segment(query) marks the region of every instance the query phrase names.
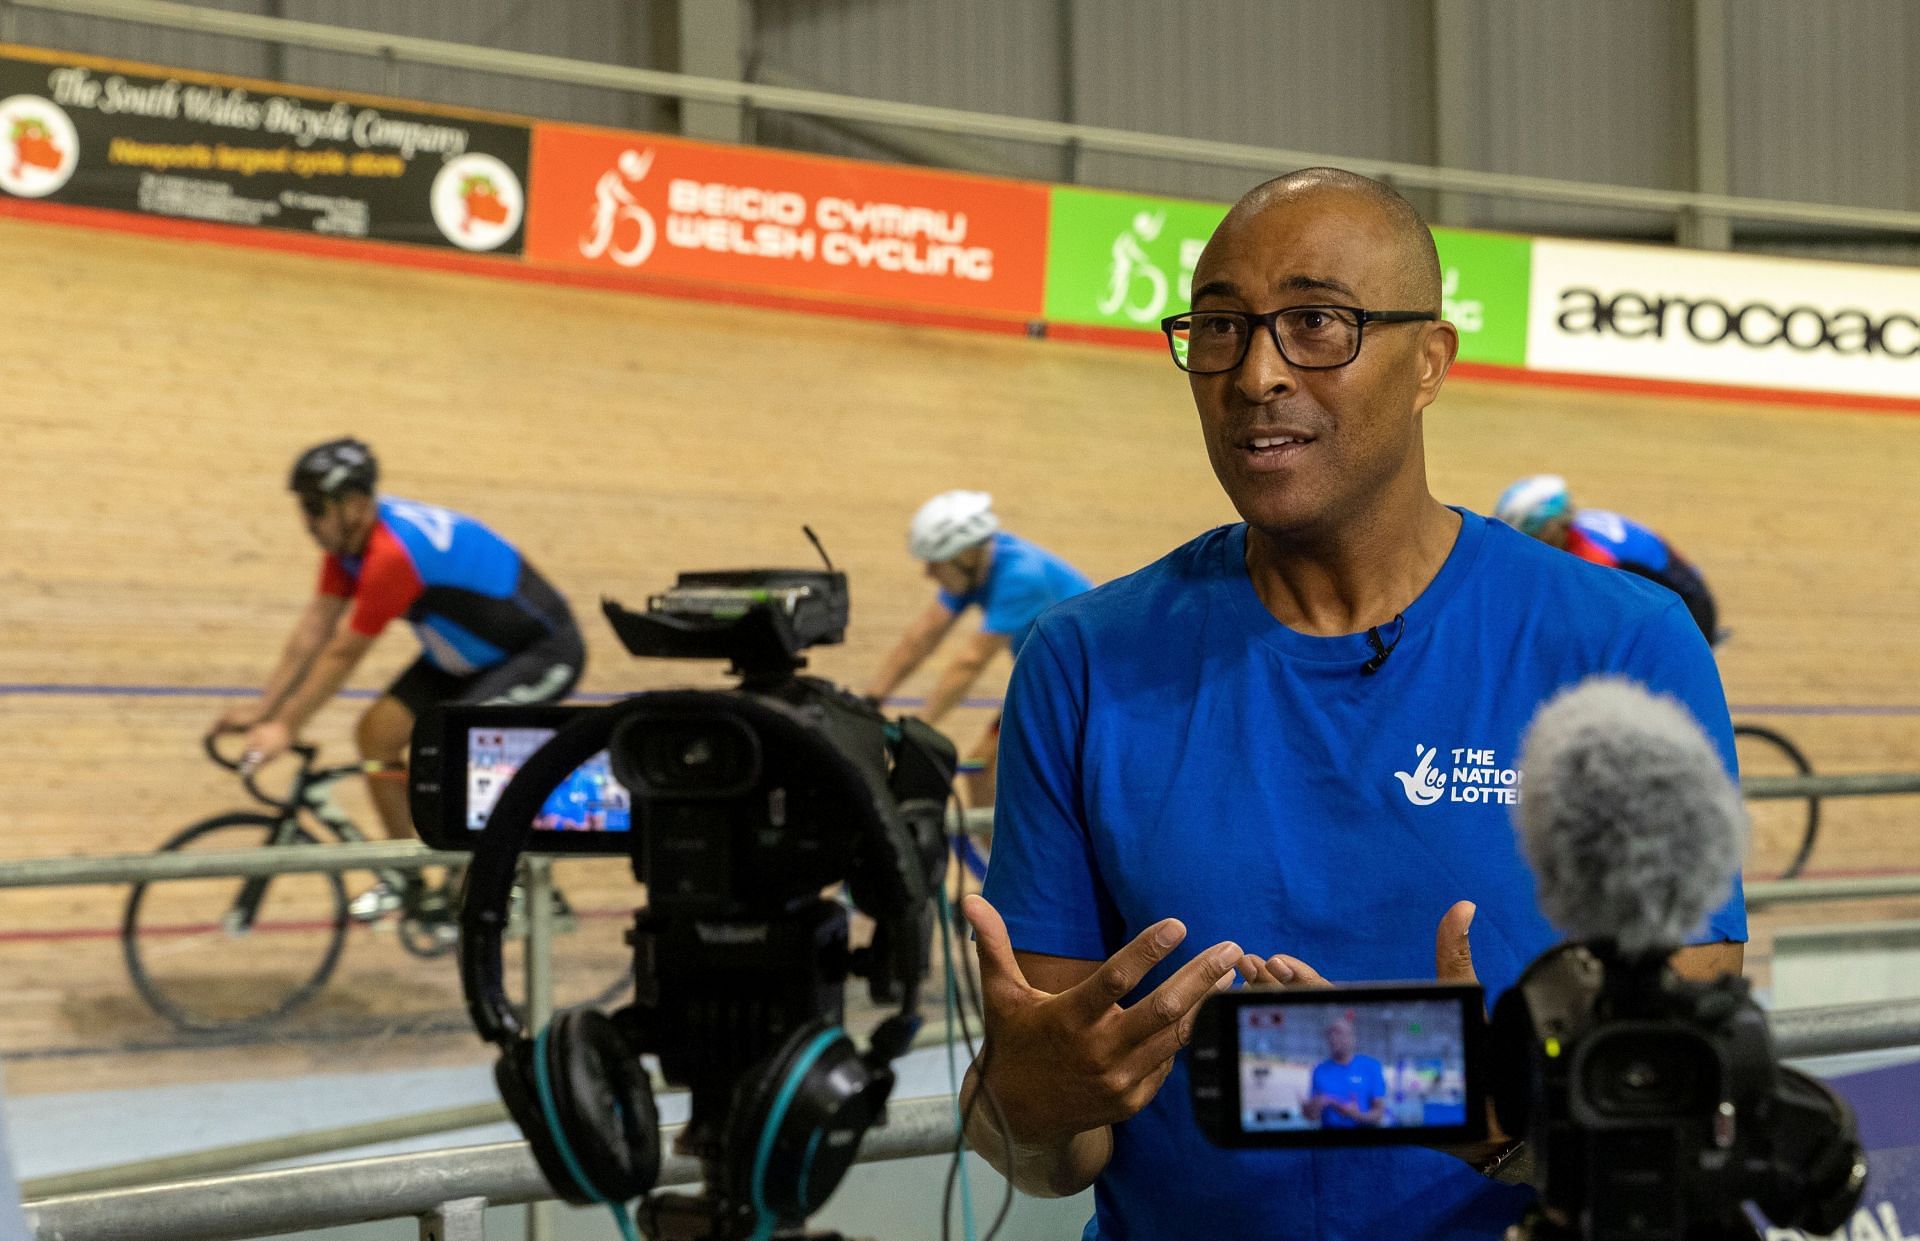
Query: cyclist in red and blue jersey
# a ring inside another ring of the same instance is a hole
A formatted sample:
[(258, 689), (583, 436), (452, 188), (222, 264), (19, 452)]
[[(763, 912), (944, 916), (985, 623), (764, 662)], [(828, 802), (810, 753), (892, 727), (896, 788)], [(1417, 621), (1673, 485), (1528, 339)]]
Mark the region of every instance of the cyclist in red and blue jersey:
[(1516, 481), (1503, 492), (1496, 506), (1495, 517), (1526, 534), (1588, 562), (1622, 569), (1664, 585), (1679, 595), (1710, 646), (1719, 640), (1716, 603), (1700, 571), (1651, 528), (1614, 512), (1574, 506), (1565, 479), (1556, 475), (1536, 475)]
[[(254, 768), (288, 749), (313, 714), (336, 694), (389, 623), (404, 618), (414, 629), (424, 651), (362, 715), (356, 731), (363, 758), (396, 764), (404, 761), (415, 719), (429, 707), (446, 702), (546, 703), (560, 700), (576, 685), (586, 662), (582, 637), (565, 600), (513, 546), (471, 516), (377, 493), (378, 464), (366, 444), (346, 437), (317, 445), (299, 456), (290, 479), (306, 528), (324, 552), (317, 588), (257, 701), (234, 705), (217, 719), (215, 732), (245, 732), (245, 761)], [(389, 838), (412, 836), (404, 774), (370, 780), (373, 799)], [(357, 914), (375, 914), (400, 905), (401, 895), (385, 882), (354, 905)]]
[[(938, 594), (890, 652), (868, 687), (868, 697), (882, 701), (932, 654), (964, 611), (977, 606), (982, 614), (981, 629), (969, 638), (942, 674), (918, 715), (935, 725), (962, 702), (969, 687), (991, 661), (1003, 651), (1017, 656), (1039, 616), (1054, 604), (1092, 588), (1089, 579), (1057, 555), (1001, 529), (988, 493), (952, 490), (933, 497), (917, 511), (909, 530), (909, 553), (926, 564), (926, 575), (938, 584)], [(980, 769), (963, 780), (971, 806), (992, 805), (999, 725), (999, 716), (965, 758)]]

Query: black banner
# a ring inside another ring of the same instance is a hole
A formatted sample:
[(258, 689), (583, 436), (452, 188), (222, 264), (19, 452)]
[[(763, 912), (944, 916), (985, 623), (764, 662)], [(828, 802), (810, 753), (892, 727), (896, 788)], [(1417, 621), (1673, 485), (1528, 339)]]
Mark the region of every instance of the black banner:
[(209, 222), (519, 255), (522, 251), (530, 143), (529, 127), (362, 104), (324, 95), (224, 82), (193, 73), (177, 77), (102, 68), (84, 60), (28, 59), (17, 52), (0, 54), (0, 195)]

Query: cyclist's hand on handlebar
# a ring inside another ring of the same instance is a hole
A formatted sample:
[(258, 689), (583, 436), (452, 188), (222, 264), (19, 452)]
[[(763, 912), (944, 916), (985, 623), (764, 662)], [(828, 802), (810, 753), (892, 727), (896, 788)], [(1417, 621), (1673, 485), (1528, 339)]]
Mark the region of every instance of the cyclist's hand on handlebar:
[(247, 772), (255, 771), (290, 748), (294, 740), (291, 729), (285, 724), (276, 720), (267, 720), (254, 725), (245, 732), (240, 769)]
[(264, 717), (263, 703), (259, 700), (233, 703), (217, 718), (210, 732), (210, 736), (246, 732), (260, 723)]

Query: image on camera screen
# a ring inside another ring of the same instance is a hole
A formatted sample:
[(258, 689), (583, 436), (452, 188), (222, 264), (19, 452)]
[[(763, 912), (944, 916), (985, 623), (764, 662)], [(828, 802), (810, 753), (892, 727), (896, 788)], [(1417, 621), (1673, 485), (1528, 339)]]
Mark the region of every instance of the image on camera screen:
[[(536, 831), (630, 831), (631, 827), (630, 792), (613, 777), (608, 753), (604, 750), (591, 757), (560, 783), (543, 805), (533, 824)], [(504, 728), (493, 727), (468, 729), (466, 809), (468, 830), (482, 830), (497, 800), (520, 766), (555, 733), (555, 729), (531, 727)]]
[(1387, 1000), (1360, 1002), (1347, 998), (1332, 1004), (1248, 1004), (1238, 1009), (1239, 1092), (1242, 1129), (1246, 1132), (1447, 1127), (1466, 1124), (1466, 1040), (1460, 1003), (1448, 1000)]

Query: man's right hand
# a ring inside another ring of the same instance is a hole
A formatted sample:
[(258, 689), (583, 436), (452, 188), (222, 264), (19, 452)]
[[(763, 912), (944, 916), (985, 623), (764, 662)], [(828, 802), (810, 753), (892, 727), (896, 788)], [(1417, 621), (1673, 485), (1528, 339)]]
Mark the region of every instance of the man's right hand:
[(1196, 956), (1146, 997), (1124, 1009), (1118, 1003), (1185, 938), (1185, 926), (1171, 918), (1149, 927), (1077, 985), (1056, 995), (1030, 986), (1017, 962), (1003, 919), (985, 899), (969, 895), (961, 909), (976, 934), (985, 1015), (984, 1077), (1012, 1142), (1029, 1147), (1056, 1146), (1080, 1133), (1127, 1120), (1150, 1103), (1170, 1071), (1175, 1055), (1190, 1041), (1199, 1004), (1209, 995), (1231, 985), (1241, 950), (1231, 942), (1220, 943)]
[(258, 699), (234, 703), (218, 716), (208, 735), (217, 736), (248, 731), (264, 719), (266, 714), (263, 703)]

